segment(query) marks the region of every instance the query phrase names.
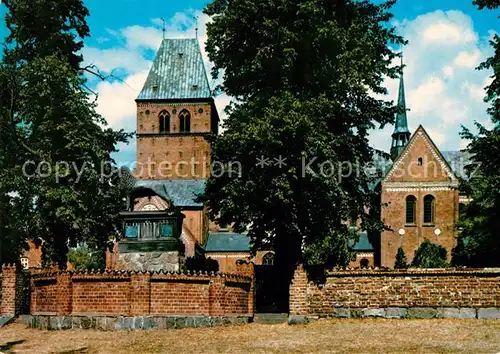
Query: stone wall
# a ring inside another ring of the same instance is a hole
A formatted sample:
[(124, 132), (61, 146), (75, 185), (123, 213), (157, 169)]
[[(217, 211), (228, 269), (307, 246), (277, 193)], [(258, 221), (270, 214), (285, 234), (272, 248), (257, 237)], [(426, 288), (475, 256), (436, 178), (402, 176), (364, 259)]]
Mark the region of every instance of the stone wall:
[(390, 270), (354, 270), (328, 271), (320, 277), (314, 277), (299, 266), (290, 287), (290, 315), (329, 317), (403, 317), (420, 318), (443, 317), (500, 318), (500, 269), (426, 269)]
[(168, 329), (179, 329), (193, 327), (208, 327), (245, 324), (249, 322), (251, 317), (247, 315), (237, 316), (136, 316), (81, 316), (23, 315), (19, 317), (19, 322), (28, 326), (44, 330), (76, 330), (95, 329), (104, 331), (127, 330), (145, 330)]
[(253, 274), (249, 264), (237, 274), (179, 273), (151, 272), (110, 271), (100, 273), (86, 272), (50, 272), (33, 275), (31, 279), (31, 314), (37, 316), (43, 315), (50, 316), (155, 316), (185, 315), (196, 316), (253, 316)]
[(167, 252), (161, 251), (156, 252), (141, 252), (119, 253), (117, 259), (117, 263), (114, 269), (131, 269), (139, 271), (158, 271), (162, 270), (170, 272), (178, 272), (180, 269), (180, 260), (178, 251)]

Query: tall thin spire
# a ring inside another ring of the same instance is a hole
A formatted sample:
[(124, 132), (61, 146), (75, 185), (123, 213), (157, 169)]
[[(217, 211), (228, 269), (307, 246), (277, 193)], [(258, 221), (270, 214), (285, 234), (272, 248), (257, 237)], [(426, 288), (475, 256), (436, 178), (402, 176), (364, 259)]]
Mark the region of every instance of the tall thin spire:
[(199, 20), (198, 16), (195, 16), (194, 18), (196, 26), (195, 29), (195, 38), (198, 39), (198, 30), (199, 32), (198, 23), (198, 18)]
[(394, 161), (397, 158), (410, 139), (410, 132), (408, 128), (407, 112), (406, 105), (405, 95), (404, 78), (403, 67), (404, 69), (403, 60), (403, 53), (401, 53), (401, 69), (399, 91), (398, 101), (398, 105), (400, 112), (397, 113), (395, 119), (395, 127), (394, 131), (392, 135), (391, 156)]
[(162, 17), (161, 19), (163, 23), (162, 29), (163, 35), (163, 40), (167, 39), (166, 38), (166, 22), (164, 18)]

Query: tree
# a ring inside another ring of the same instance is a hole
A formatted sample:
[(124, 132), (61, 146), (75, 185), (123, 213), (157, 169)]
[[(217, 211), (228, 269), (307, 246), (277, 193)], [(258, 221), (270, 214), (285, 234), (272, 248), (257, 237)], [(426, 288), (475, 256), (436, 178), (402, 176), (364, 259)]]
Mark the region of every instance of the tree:
[[(19, 195), (16, 207), (24, 210), (22, 217), (16, 220), (16, 227), (23, 232), (24, 238), (35, 237), (43, 239), (45, 260), (58, 262), (60, 268), (66, 268), (68, 249), (83, 242), (104, 252), (105, 246), (116, 233), (119, 211), (123, 209), (123, 199), (125, 192), (120, 181), (121, 176), (111, 156), (119, 142), (126, 142), (130, 134), (106, 128), (106, 121), (95, 112), (95, 105), (86, 89), (85, 68), (81, 68), (82, 58), (79, 52), (83, 45), (83, 39), (90, 34), (85, 18), (89, 13), (81, 0), (64, 0), (48, 2), (40, 0), (9, 0), (5, 2), (8, 10), (6, 20), (9, 33), (0, 75), (8, 85), (3, 91), (6, 95), (0, 99), (0, 119), (10, 140), (10, 165), (6, 172), (0, 175), (0, 187), (8, 182), (7, 175), (14, 176), (14, 184), (9, 188)], [(21, 161), (11, 158), (17, 154), (21, 155)]]
[[(500, 252), (500, 238), (498, 232), (500, 228), (500, 37), (496, 33), (490, 42), (494, 49), (495, 53), (478, 67), (479, 70), (493, 70), (492, 83), (486, 87), (486, 94), (485, 101), (491, 104), (488, 111), (493, 123), (493, 128), (490, 130), (477, 122), (475, 124), (478, 130), (478, 134), (474, 134), (467, 128), (463, 128), (462, 136), (470, 141), (468, 147), (474, 163), (470, 173), (475, 172), (471, 179), (463, 183), (463, 187), (468, 193), (473, 201), (465, 207), (464, 218), (460, 224), (461, 231), (457, 245), (453, 252), (453, 262), (457, 264), (477, 267), (492, 266), (500, 266), (500, 260), (498, 256)], [(485, 8), (494, 9), (500, 7), (500, 2), (493, 0), (478, 0), (474, 2), (481, 9)]]
[(214, 64), (213, 77), (223, 73), (222, 90), (238, 100), (228, 110), (224, 133), (213, 142), (213, 158), (218, 164), (207, 185), (206, 193), (211, 217), (224, 224), (234, 223), (237, 231), (247, 230), (255, 250), (270, 249), (275, 251), (275, 265), (283, 270), (283, 279), (288, 280), (297, 262), (347, 265), (350, 258), (348, 242), (352, 235), (344, 220), (362, 218), (362, 228), (381, 228), (381, 223), (367, 213), (365, 207), (374, 208), (376, 195), (367, 187), (371, 179), (364, 173), (357, 173), (356, 168), (372, 161), (373, 153), (367, 138), (368, 130), (390, 123), (396, 110), (392, 102), (375, 99), (373, 93), (387, 93), (382, 84), (385, 77), (396, 77), (400, 68), (391, 66), (391, 62), (397, 55), (387, 44), (405, 44), (388, 22), (393, 16), (388, 12), (395, 1), (374, 5), (368, 1), (280, 0), (214, 0), (204, 11), (214, 19), (208, 26), (207, 53)]
[(428, 268), (442, 268), (448, 266), (447, 257), (447, 252), (445, 248), (440, 245), (433, 243), (426, 239), (419, 247), (415, 252), (415, 255), (412, 264), (413, 267)]
[(408, 267), (406, 254), (405, 253), (402, 247), (399, 247), (396, 255), (396, 259), (394, 268), (397, 269), (403, 269)]
[(100, 249), (92, 249), (84, 244), (72, 249), (68, 252), (68, 260), (74, 270), (80, 271), (91, 270), (100, 270), (106, 268), (105, 259)]

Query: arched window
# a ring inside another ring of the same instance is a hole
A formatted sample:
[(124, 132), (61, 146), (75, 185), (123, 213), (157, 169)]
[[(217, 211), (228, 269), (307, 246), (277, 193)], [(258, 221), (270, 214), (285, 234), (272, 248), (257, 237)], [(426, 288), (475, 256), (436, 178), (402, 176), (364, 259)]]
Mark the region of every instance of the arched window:
[(423, 160), (420, 156), (418, 159), (418, 166), (422, 166), (423, 164)]
[(369, 266), (369, 260), (366, 258), (364, 258), (360, 260), (360, 267), (363, 268), (368, 268)]
[(270, 252), (269, 252), (265, 254), (262, 259), (262, 264), (265, 265), (274, 265), (274, 253)]
[(434, 223), (435, 209), (435, 200), (434, 196), (430, 195), (426, 195), (424, 198), (424, 223), (428, 224), (432, 224)]
[(415, 215), (416, 217), (416, 197), (415, 197), (411, 195), (406, 198), (406, 223), (409, 224), (415, 224), (416, 222)]
[(170, 114), (166, 111), (164, 110), (160, 112), (159, 117), (159, 121), (160, 133), (165, 133), (170, 132)]
[(189, 111), (185, 110), (182, 110), (179, 114), (180, 128), (180, 132), (190, 132), (190, 121), (191, 117)]

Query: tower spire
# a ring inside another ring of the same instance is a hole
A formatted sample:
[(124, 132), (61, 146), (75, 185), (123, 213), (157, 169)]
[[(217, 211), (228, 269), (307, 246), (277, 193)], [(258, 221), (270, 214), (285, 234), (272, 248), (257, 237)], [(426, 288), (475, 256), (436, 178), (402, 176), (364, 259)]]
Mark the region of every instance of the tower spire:
[(162, 17), (161, 19), (163, 23), (162, 31), (163, 33), (163, 40), (167, 39), (166, 38), (166, 22), (164, 18)]
[(195, 29), (195, 38), (198, 39), (198, 30), (199, 32), (198, 23), (198, 18), (199, 20), (198, 16), (195, 16), (194, 18), (196, 26)]
[(394, 161), (397, 158), (410, 139), (410, 132), (408, 128), (407, 112), (406, 105), (405, 95), (404, 78), (403, 67), (404, 69), (403, 60), (403, 53), (401, 53), (401, 68), (399, 90), (398, 103), (398, 107), (400, 111), (396, 114), (395, 121), (395, 127), (394, 131), (392, 135), (391, 156)]

